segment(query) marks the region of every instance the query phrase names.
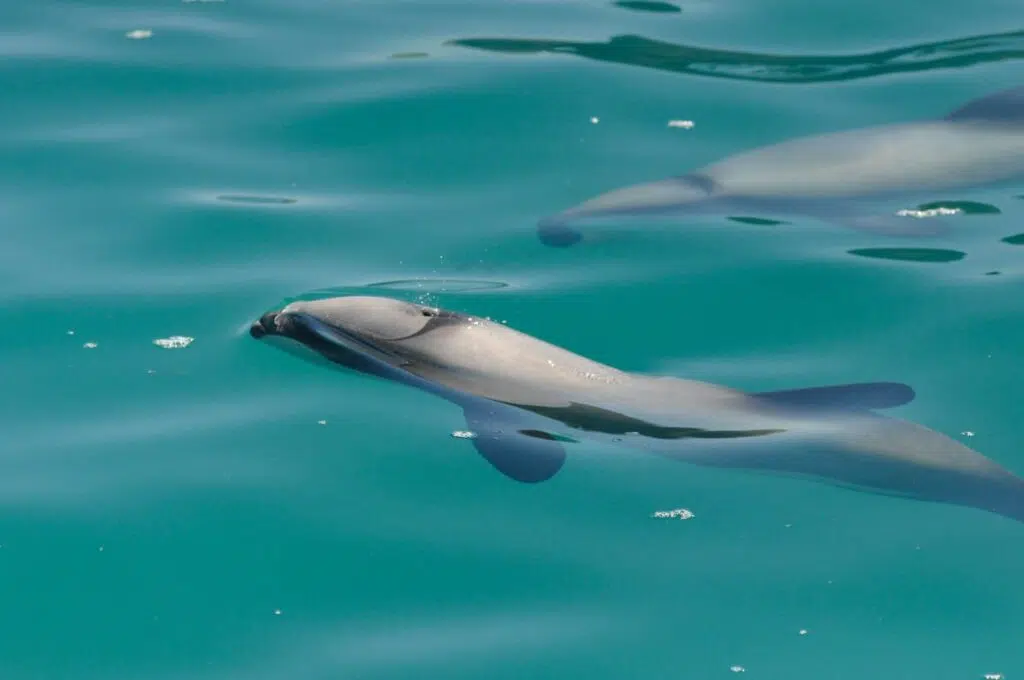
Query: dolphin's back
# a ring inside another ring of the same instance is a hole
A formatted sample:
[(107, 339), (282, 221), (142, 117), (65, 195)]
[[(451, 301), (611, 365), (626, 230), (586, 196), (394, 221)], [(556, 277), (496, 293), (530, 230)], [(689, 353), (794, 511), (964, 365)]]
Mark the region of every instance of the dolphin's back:
[(981, 185), (1024, 173), (1024, 127), (935, 121), (854, 130), (795, 139), (733, 155), (696, 171), (709, 177), (722, 189), (720, 197), (781, 199), (826, 198), (838, 199), (912, 191), (939, 190), (966, 185)]
[(859, 415), (831, 414), (824, 419), (828, 426), (789, 432), (774, 443), (764, 442), (759, 446), (734, 446), (693, 453), (679, 448), (676, 458), (706, 466), (739, 469), (809, 478), (839, 486), (882, 494), (972, 507), (1024, 521), (1024, 480), (1000, 465), (948, 436), (915, 423), (866, 412)]

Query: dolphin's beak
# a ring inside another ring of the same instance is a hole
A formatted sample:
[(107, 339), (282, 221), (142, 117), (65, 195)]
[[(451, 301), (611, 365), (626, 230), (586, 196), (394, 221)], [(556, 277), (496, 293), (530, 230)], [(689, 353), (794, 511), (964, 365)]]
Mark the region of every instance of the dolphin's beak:
[(268, 312), (252, 324), (249, 330), (250, 334), (253, 338), (259, 339), (269, 334), (274, 334), (277, 330), (277, 325), (276, 323), (278, 312)]
[(700, 175), (685, 175), (628, 186), (604, 193), (559, 213), (540, 220), (537, 226), (539, 239), (547, 246), (564, 247), (573, 245), (584, 239), (583, 232), (569, 224), (585, 219), (621, 216), (670, 214), (709, 199), (714, 191), (714, 182)]

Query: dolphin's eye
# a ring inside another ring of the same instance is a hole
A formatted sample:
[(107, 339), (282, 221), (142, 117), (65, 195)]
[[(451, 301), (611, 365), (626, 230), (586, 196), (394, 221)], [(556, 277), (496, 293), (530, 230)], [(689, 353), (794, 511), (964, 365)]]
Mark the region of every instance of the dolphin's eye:
[(426, 317), (432, 317), (436, 315), (436, 313), (432, 310), (427, 309), (423, 309), (421, 312), (422, 315)]

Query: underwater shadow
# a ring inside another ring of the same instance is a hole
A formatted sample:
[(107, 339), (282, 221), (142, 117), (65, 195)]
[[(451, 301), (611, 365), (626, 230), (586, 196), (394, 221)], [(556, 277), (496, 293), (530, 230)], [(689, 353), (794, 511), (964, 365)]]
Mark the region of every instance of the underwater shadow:
[(978, 65), (1024, 58), (1024, 31), (1020, 30), (960, 38), (852, 55), (811, 55), (791, 56), (715, 49), (658, 41), (632, 35), (613, 36), (607, 42), (595, 42), (535, 39), (473, 38), (449, 40), (444, 44), (506, 54), (531, 54), (546, 53), (569, 54), (597, 61), (648, 68), (677, 73), (727, 79), (788, 84), (802, 84), (851, 80), (889, 74), (964, 68)]

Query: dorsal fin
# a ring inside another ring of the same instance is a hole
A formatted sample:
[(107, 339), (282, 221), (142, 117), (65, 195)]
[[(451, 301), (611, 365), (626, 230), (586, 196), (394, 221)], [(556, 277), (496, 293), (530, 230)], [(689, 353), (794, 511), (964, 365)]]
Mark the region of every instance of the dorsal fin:
[(1024, 86), (1003, 90), (971, 101), (944, 117), (948, 122), (980, 122), (1024, 124)]
[(866, 410), (892, 408), (906, 404), (914, 399), (915, 393), (911, 387), (902, 383), (888, 382), (863, 383), (818, 387), (758, 393), (753, 395), (778, 405), (803, 409), (842, 410)]

